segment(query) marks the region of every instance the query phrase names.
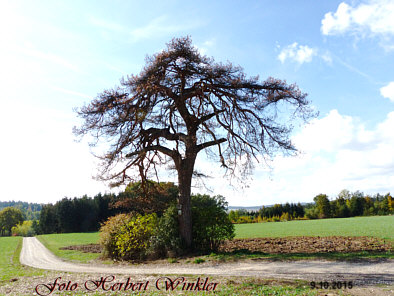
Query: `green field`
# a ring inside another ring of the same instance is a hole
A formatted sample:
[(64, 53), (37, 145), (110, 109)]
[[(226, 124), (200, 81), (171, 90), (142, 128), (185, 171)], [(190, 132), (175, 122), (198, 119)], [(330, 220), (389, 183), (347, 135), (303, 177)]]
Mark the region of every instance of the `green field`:
[(297, 236), (371, 236), (385, 239), (394, 240), (394, 216), (372, 216), (370, 217), (362, 217), (344, 218), (330, 219), (308, 220), (300, 220), (285, 222), (254, 223), (252, 224), (235, 224), (236, 238), (278, 237)]
[(98, 258), (101, 254), (93, 253), (83, 253), (78, 251), (70, 250), (60, 250), (60, 248), (72, 245), (82, 245), (86, 244), (97, 243), (99, 238), (99, 232), (91, 232), (89, 233), (74, 233), (56, 234), (38, 235), (37, 238), (51, 251), (56, 255), (62, 258), (69, 260), (73, 260), (81, 262), (87, 262)]
[(21, 250), (22, 244), (22, 237), (0, 237), (0, 283), (8, 281), (13, 278), (17, 278), (23, 276), (28, 276), (39, 275), (43, 274), (43, 271), (27, 267), (22, 267), (19, 261), (19, 255)]
[[(249, 224), (235, 224), (236, 238), (280, 237), (296, 236), (371, 236), (385, 239), (394, 240), (394, 216), (373, 216), (369, 217), (359, 217), (336, 219), (302, 220), (283, 222), (255, 223)], [(82, 260), (74, 253), (81, 253), (76, 251), (64, 250), (59, 250), (59, 248), (72, 245), (78, 245), (94, 243), (98, 242), (99, 232), (92, 232), (90, 233), (74, 233), (58, 234), (40, 235), (36, 237), (49, 249), (58, 256), (72, 260)], [(87, 260), (95, 259), (100, 255), (96, 254), (92, 254)], [(82, 257), (86, 257), (85, 253)]]
[[(371, 236), (394, 241), (394, 216), (374, 216), (372, 217), (361, 217), (337, 219), (303, 220), (284, 222), (255, 223), (251, 224), (235, 224), (236, 238), (282, 237), (295, 236)], [(98, 258), (101, 254), (85, 253), (74, 250), (61, 250), (58, 248), (74, 245), (97, 243), (99, 238), (99, 232), (93, 232), (89, 233), (74, 233), (60, 234), (40, 235), (36, 237), (50, 250), (56, 255), (67, 260), (72, 260), (82, 262), (88, 262)], [(348, 255), (350, 259), (354, 257), (372, 257), (376, 255), (371, 254), (351, 253), (353, 254), (340, 254), (338, 258), (344, 258)], [(380, 253), (379, 256), (390, 258), (392, 257), (391, 253)], [(321, 256), (335, 259), (336, 257), (331, 254), (322, 254)], [(305, 255), (310, 259), (314, 255)], [(293, 259), (298, 257), (290, 254)], [(269, 256), (274, 257), (277, 255), (270, 255)]]
[[(34, 285), (47, 281), (51, 281), (58, 276), (66, 276), (64, 273), (51, 273), (46, 271), (23, 266), (18, 262), (22, 244), (22, 237), (0, 237), (0, 286), (18, 284), (18, 282), (25, 281), (32, 284), (31, 293), (21, 293), (18, 295), (33, 295), (33, 291)], [(291, 296), (300, 295), (310, 296), (318, 294), (316, 290), (311, 290), (308, 284), (298, 281), (290, 281), (288, 280), (283, 283), (279, 281), (272, 282), (271, 280), (263, 281), (256, 279), (250, 279), (240, 280), (236, 278), (229, 279), (224, 282), (220, 283), (220, 289), (214, 293), (221, 296), (237, 295), (287, 295)], [(98, 233), (74, 233), (72, 234), (58, 234), (43, 236), (47, 241), (62, 241), (62, 246), (77, 243), (83, 244), (97, 241)], [(61, 293), (63, 295), (86, 295), (87, 293), (82, 288), (82, 291)], [(67, 279), (71, 277), (75, 283), (79, 278), (79, 274), (67, 274)], [(168, 295), (168, 292), (160, 291), (152, 291), (149, 295)], [(187, 292), (186, 295), (208, 295), (204, 292)], [(92, 295), (116, 295), (103, 290), (101, 293), (92, 293)], [(172, 295), (179, 295), (179, 291), (170, 293)], [(0, 295), (7, 295), (8, 291), (4, 294), (0, 292)], [(147, 295), (147, 293), (141, 293), (140, 295)], [(53, 246), (57, 244), (49, 243)], [(59, 295), (57, 292), (53, 294)]]
[[(246, 224), (235, 224), (236, 238), (280, 237), (293, 236), (370, 236), (387, 239), (394, 241), (394, 216), (377, 216), (373, 217), (362, 217), (338, 219), (310, 220)], [(294, 281), (271, 283), (264, 283), (245, 280), (238, 281), (234, 278), (228, 281), (217, 294), (225, 296), (230, 295), (320, 295), (318, 291), (310, 289), (307, 283)], [(7, 284), (12, 278), (31, 277), (38, 275), (43, 275), (51, 278), (55, 277), (46, 271), (20, 266), (19, 259), (22, 237), (0, 237), (0, 286)], [(74, 233), (42, 235), (38, 236), (41, 242), (56, 255), (67, 260), (86, 262), (99, 258), (100, 254), (85, 253), (71, 250), (59, 250), (61, 247), (84, 244), (97, 243), (99, 236), (98, 232), (90, 233)], [(310, 254), (288, 254), (283, 255), (261, 254), (212, 254), (200, 258), (209, 261), (211, 257), (215, 260), (230, 260), (256, 257), (265, 257), (283, 260), (308, 259), (321, 258), (339, 260), (346, 260), (348, 255), (350, 259), (373, 258), (374, 254), (340, 254), (337, 258), (335, 254), (321, 254), (317, 256)], [(393, 258), (390, 252), (379, 253), (379, 258)], [(156, 292), (150, 295), (166, 295), (166, 293)], [(85, 290), (74, 295), (85, 295)], [(343, 295), (335, 293), (332, 295)]]

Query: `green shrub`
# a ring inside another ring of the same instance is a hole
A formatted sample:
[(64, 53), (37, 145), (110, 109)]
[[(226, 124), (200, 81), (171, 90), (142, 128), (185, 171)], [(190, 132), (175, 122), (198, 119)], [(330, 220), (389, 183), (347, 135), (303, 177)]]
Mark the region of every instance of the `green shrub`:
[(235, 236), (234, 227), (229, 218), (226, 211), (227, 205), (223, 196), (210, 197), (209, 195), (202, 195), (198, 194), (192, 196), (191, 200), (192, 210), (193, 236), (193, 244), (196, 249), (204, 251), (216, 251), (222, 242), (227, 239), (231, 239)]
[(278, 216), (274, 216), (271, 218), (271, 222), (279, 222), (280, 221), (280, 217)]
[(140, 259), (146, 256), (146, 252), (150, 245), (151, 238), (157, 226), (157, 217), (155, 213), (145, 215), (137, 214), (131, 217), (131, 218), (126, 224), (122, 225), (117, 234), (115, 235), (116, 247), (117, 252), (122, 259)]
[(23, 221), (23, 223), (21, 224), (19, 224), (13, 227), (11, 231), (13, 236), (20, 236), (27, 237), (34, 236), (35, 234), (35, 232), (32, 226), (33, 225), (33, 221), (29, 220), (30, 221)]
[(168, 256), (170, 257), (175, 256), (181, 253), (182, 245), (179, 230), (178, 213), (176, 205), (172, 203), (165, 211), (162, 216), (158, 219), (158, 223), (153, 236), (152, 237), (151, 246), (148, 251), (150, 256), (157, 257), (164, 257)]
[(120, 231), (120, 229), (130, 221), (132, 215), (126, 214), (118, 214), (118, 215), (110, 217), (107, 221), (102, 224), (100, 230), (100, 235), (99, 244), (103, 246), (103, 251), (105, 256), (112, 258), (120, 258), (117, 248), (116, 241), (116, 236)]
[[(100, 230), (100, 243), (104, 248), (104, 254), (112, 258), (130, 259), (141, 258), (146, 256), (155, 257), (174, 257), (182, 252), (182, 243), (179, 232), (178, 212), (175, 203), (168, 207), (160, 218), (157, 218), (156, 214), (145, 214), (147, 215), (135, 214), (131, 215), (121, 214), (110, 218), (102, 226)], [(226, 210), (227, 204), (222, 196), (211, 197), (207, 195), (193, 195), (191, 202), (192, 206), (193, 238), (193, 243), (195, 250), (206, 251), (216, 251), (223, 240), (234, 238), (234, 227), (227, 215)]]
[(194, 261), (195, 265), (196, 264), (204, 263), (206, 261), (202, 258), (196, 258)]
[(282, 214), (280, 218), (280, 221), (285, 221), (283, 222), (290, 221), (292, 220), (291, 214), (290, 216), (288, 212), (286, 212)]
[[(206, 251), (216, 251), (222, 242), (227, 239), (232, 239), (234, 236), (234, 227), (229, 218), (226, 212), (227, 204), (222, 196), (211, 197), (208, 195), (198, 195), (191, 196), (193, 232), (193, 245), (195, 250)], [(151, 249), (150, 253), (161, 257), (166, 256), (170, 257), (181, 253), (183, 247), (179, 232), (178, 213), (176, 205), (172, 204), (165, 212), (158, 222), (158, 226), (152, 239)]]
[(110, 218), (101, 226), (99, 243), (104, 247), (104, 255), (114, 259), (139, 259), (145, 257), (150, 246), (151, 240), (155, 230), (157, 227), (157, 218), (156, 214), (143, 215), (136, 213), (129, 214), (119, 214)]
[(253, 219), (249, 216), (240, 216), (237, 221), (237, 223), (241, 224), (248, 223), (253, 223)]
[(315, 207), (311, 207), (313, 208), (305, 209), (305, 217), (309, 219), (318, 219), (319, 217), (319, 212), (317, 208)]

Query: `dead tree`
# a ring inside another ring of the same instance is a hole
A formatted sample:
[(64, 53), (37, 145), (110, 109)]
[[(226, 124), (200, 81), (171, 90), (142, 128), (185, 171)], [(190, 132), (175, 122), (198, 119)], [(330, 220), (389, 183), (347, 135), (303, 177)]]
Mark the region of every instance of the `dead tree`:
[(192, 225), (190, 200), (192, 180), (196, 158), (200, 151), (207, 150), (214, 154), (229, 175), (235, 173), (235, 168), (241, 168), (242, 172), (249, 173), (256, 156), (270, 157), (279, 151), (292, 153), (296, 150), (289, 138), (291, 128), (288, 122), (278, 115), (278, 110), (307, 121), (313, 115), (305, 94), (301, 92), (295, 84), (289, 85), (284, 81), (272, 78), (262, 81), (257, 77), (247, 78), (242, 69), (231, 64), (215, 63), (213, 59), (201, 56), (188, 37), (172, 40), (162, 52), (147, 58), (146, 65), (139, 75), (133, 75), (122, 79), (119, 87), (103, 92), (89, 104), (76, 111), (84, 121), (82, 127), (73, 129), (76, 135), (90, 134), (97, 139), (106, 138), (111, 144), (106, 154), (101, 157), (103, 164), (99, 175), (102, 180), (111, 181), (112, 187), (131, 181), (130, 172), (137, 168), (142, 181), (147, 179), (149, 173), (156, 172), (158, 166), (171, 162), (178, 173), (179, 199), (180, 214), (179, 219), (180, 234), (188, 248), (192, 247)]

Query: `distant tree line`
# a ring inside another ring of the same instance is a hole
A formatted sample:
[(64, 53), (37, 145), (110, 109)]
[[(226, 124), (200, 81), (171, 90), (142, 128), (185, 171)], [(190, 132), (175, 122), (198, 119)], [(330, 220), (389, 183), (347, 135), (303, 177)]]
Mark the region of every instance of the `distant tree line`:
[(51, 233), (59, 233), (82, 232), (97, 231), (99, 228), (101, 223), (111, 216), (115, 215), (118, 211), (110, 206), (116, 196), (115, 194), (103, 194), (99, 193), (92, 198), (85, 195), (80, 198), (64, 198), (54, 204), (47, 204), (43, 206), (40, 214), (38, 232), (46, 234)]
[(229, 215), (230, 220), (234, 223), (249, 223), (279, 221), (287, 221), (295, 219), (299, 219), (303, 218), (305, 213), (304, 208), (300, 203), (294, 204), (296, 203), (287, 203), (283, 205), (281, 204), (276, 204), (272, 206), (267, 207), (263, 206), (260, 210), (256, 211), (248, 211), (243, 209), (239, 210), (230, 210)]
[(24, 220), (38, 220), (40, 215), (41, 207), (42, 209), (42, 204), (37, 203), (33, 203), (18, 201), (6, 201), (4, 202), (0, 201), (0, 211), (4, 209), (4, 208), (11, 207), (16, 208), (21, 210), (24, 218)]
[(389, 215), (394, 213), (393, 206), (393, 199), (389, 192), (385, 195), (377, 194), (370, 196), (359, 191), (351, 192), (347, 190), (342, 190), (335, 199), (329, 200), (328, 196), (324, 194), (317, 195), (314, 199), (314, 203), (310, 203), (302, 205), (300, 203), (294, 204), (276, 204), (272, 206), (263, 207), (258, 211), (249, 211), (242, 209), (229, 211), (229, 219), (234, 223), (274, 222), (279, 221), (286, 221), (298, 219), (311, 219), (334, 218), (341, 218), (358, 216)]
[(393, 207), (393, 199), (389, 192), (385, 195), (377, 194), (371, 196), (359, 191), (351, 192), (347, 190), (342, 190), (335, 199), (330, 201), (327, 195), (323, 194), (317, 195), (314, 199), (314, 204), (309, 208), (305, 210), (306, 217), (310, 219), (325, 218), (339, 218), (359, 216), (386, 215), (394, 214)]
[(130, 183), (123, 192), (116, 194), (97, 194), (93, 198), (86, 195), (80, 198), (64, 198), (54, 204), (43, 205), (39, 219), (39, 233), (61, 233), (80, 232), (95, 231), (99, 230), (101, 224), (110, 217), (122, 213), (128, 213), (133, 212), (141, 214), (152, 213), (156, 213), (160, 217), (170, 202), (175, 202), (178, 195), (178, 187), (172, 183), (160, 182), (160, 186), (156, 186), (156, 182), (148, 181), (148, 184), (144, 189), (140, 182)]
[[(143, 188), (140, 182), (130, 183), (123, 192), (116, 194), (98, 194), (93, 197), (84, 196), (80, 198), (64, 198), (54, 204), (41, 205), (24, 202), (0, 202), (0, 207), (4, 207), (0, 211), (0, 235), (5, 235), (16, 234), (26, 235), (46, 233), (59, 233), (97, 231), (102, 223), (112, 216), (122, 213), (157, 214), (159, 218), (170, 204), (175, 202), (178, 195), (178, 187), (171, 183), (160, 183), (160, 187), (152, 181), (150, 185)], [(390, 193), (384, 194), (366, 195), (359, 191), (351, 192), (347, 190), (342, 190), (335, 199), (330, 200), (326, 194), (320, 194), (315, 197), (313, 203), (304, 204), (296, 203), (277, 204), (264, 207), (257, 211), (237, 210), (231, 210), (228, 214), (230, 221), (237, 223), (271, 222), (304, 219), (341, 218), (359, 216), (384, 215), (394, 214), (393, 205), (393, 199)]]

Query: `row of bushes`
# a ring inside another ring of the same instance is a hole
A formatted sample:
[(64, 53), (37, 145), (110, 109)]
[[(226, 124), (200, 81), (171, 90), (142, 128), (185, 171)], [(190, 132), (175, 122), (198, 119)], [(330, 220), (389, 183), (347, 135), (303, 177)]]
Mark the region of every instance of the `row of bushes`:
[(310, 203), (302, 205), (299, 203), (276, 204), (272, 206), (264, 206), (257, 211), (248, 211), (244, 209), (232, 210), (229, 213), (230, 220), (234, 223), (248, 223), (271, 222), (296, 220), (330, 218), (341, 218), (359, 216), (386, 215), (394, 214), (394, 204), (392, 196), (388, 193), (384, 195), (378, 194), (371, 196), (366, 195), (359, 191), (351, 192), (347, 190), (342, 190), (335, 199), (330, 200), (326, 194), (320, 194), (314, 197), (314, 203)]
[(237, 216), (232, 218), (231, 212), (230, 211), (229, 217), (232, 222), (232, 223), (237, 224), (254, 223), (275, 222), (282, 222), (296, 220), (305, 220), (309, 218), (303, 217), (294, 217), (290, 214), (286, 212), (281, 215), (277, 215), (270, 217), (263, 217), (259, 215), (257, 216), (253, 216), (245, 215)]
[[(146, 214), (133, 213), (125, 214), (119, 214), (108, 219), (102, 226), (100, 230), (100, 243), (104, 248), (105, 255), (111, 258), (116, 259), (128, 260), (132, 259), (155, 258), (168, 256), (172, 257), (180, 254), (184, 248), (183, 248), (179, 233), (177, 204), (171, 204), (164, 212), (162, 216), (158, 217), (156, 213)], [(234, 237), (234, 227), (226, 213), (226, 204), (223, 197), (219, 196), (213, 197), (206, 195), (193, 195), (191, 199), (192, 208), (193, 230), (193, 245), (194, 249), (200, 251), (217, 250), (221, 242)]]

